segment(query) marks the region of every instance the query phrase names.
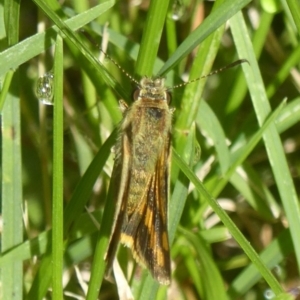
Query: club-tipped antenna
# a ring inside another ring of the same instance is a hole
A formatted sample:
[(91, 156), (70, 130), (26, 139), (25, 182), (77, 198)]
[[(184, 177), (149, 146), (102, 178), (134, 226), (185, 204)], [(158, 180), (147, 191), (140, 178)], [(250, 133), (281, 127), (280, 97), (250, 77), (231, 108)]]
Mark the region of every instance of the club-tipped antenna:
[(104, 55), (105, 57), (111, 61), (114, 65), (120, 69), (120, 71), (124, 73), (131, 81), (135, 83), (139, 86), (140, 84), (137, 80), (123, 69), (116, 61), (100, 48), (100, 50)]
[(248, 60), (244, 59), (240, 59), (238, 60), (233, 62), (217, 70), (215, 70), (207, 74), (189, 81), (181, 83), (170, 88), (168, 89), (173, 89), (185, 86), (189, 84), (200, 80), (206, 78), (210, 76), (218, 73), (230, 68), (234, 67), (243, 63), (246, 62), (249, 64)]

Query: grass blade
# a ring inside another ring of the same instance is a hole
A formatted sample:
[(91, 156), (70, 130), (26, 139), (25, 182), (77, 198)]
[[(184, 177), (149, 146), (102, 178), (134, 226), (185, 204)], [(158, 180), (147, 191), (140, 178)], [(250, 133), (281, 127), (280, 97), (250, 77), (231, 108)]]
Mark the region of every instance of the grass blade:
[[(298, 264), (298, 269), (300, 269), (300, 245), (298, 242), (298, 230), (300, 227), (300, 209), (297, 194), (295, 188), (285, 156), (283, 147), (275, 125), (270, 125), (270, 126), (263, 136), (269, 159), (285, 211), (288, 219)], [(239, 56), (245, 58), (249, 61), (250, 66), (243, 66), (247, 82), (258, 121), (261, 126), (271, 109), (267, 98), (266, 93), (258, 66), (252, 49), (250, 37), (248, 35), (245, 23), (241, 14), (239, 12), (230, 22), (234, 38), (236, 43)]]
[(53, 299), (62, 299), (63, 295), (62, 279), (63, 277), (63, 255), (64, 251), (63, 234), (63, 188), (64, 184), (63, 177), (63, 151), (64, 147), (63, 138), (63, 46), (61, 37), (57, 36), (55, 51), (54, 80), (54, 128), (53, 151), (53, 197), (52, 201), (53, 205), (52, 232), (52, 277)]

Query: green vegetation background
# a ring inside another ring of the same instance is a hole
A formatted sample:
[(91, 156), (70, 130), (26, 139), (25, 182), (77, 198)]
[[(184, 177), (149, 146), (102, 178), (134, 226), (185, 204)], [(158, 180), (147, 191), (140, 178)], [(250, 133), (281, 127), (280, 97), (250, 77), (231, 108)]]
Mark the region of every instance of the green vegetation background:
[[(169, 204), (169, 233), (172, 246), (172, 283), (169, 287), (159, 286), (143, 268), (136, 266), (128, 249), (120, 248), (118, 258), (135, 299), (293, 299), (298, 295), (300, 256), (299, 230), (300, 226), (299, 193), (299, 130), (300, 108), (299, 88), (300, 30), (300, 9), (297, 0), (281, 1), (219, 0), (215, 2), (182, 0), (174, 1), (65, 1), (62, 5), (53, 0), (15, 1), (4, 0), (0, 5), (1, 151), (1, 246), (0, 269), (1, 299), (126, 299), (123, 293), (124, 283), (117, 286), (104, 279), (105, 265), (103, 261), (112, 222), (113, 206), (109, 188), (117, 126), (122, 117), (118, 105), (120, 98), (130, 104), (134, 85), (125, 74), (110, 61), (98, 55), (100, 47), (129, 74), (138, 80), (143, 76), (166, 76), (166, 85), (170, 87), (200, 77), (239, 59), (248, 59), (247, 63), (173, 90), (171, 106), (175, 108), (173, 124), (173, 152), (171, 166), (171, 196)], [(35, 94), (37, 79), (49, 71), (53, 72), (54, 106), (47, 106), (38, 100)]]

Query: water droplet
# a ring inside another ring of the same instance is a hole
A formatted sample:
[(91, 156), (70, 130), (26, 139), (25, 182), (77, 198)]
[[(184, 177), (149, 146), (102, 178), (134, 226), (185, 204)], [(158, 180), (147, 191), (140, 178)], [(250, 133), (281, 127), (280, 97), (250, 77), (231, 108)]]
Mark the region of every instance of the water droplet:
[(274, 292), (270, 289), (266, 289), (264, 292), (264, 298), (267, 300), (271, 300), (275, 298), (275, 296)]
[(36, 89), (36, 93), (38, 100), (47, 105), (53, 105), (53, 81), (54, 77), (53, 72), (47, 72), (42, 76), (38, 78)]
[(174, 21), (178, 21), (179, 20), (183, 17), (185, 10), (185, 8), (181, 0), (175, 0), (172, 6), (172, 12), (171, 17)]

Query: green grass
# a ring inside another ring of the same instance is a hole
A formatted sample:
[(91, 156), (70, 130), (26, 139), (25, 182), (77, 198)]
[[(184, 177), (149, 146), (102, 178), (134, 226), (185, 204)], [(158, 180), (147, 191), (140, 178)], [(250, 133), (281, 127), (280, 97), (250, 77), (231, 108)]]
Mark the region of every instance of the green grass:
[[(129, 249), (120, 246), (118, 259), (135, 299), (266, 299), (266, 293), (274, 294), (272, 299), (292, 299), (289, 291), (296, 287), (300, 266), (299, 228), (300, 224), (299, 193), (299, 134), (300, 106), (298, 73), (300, 8), (294, 0), (275, 5), (272, 1), (229, 0), (206, 2), (180, 1), (183, 14), (178, 22), (172, 19), (172, 1), (151, 0), (151, 5), (134, 6), (127, 2), (103, 1), (92, 8), (87, 0), (68, 1), (62, 7), (55, 1), (33, 0), (27, 7), (6, 1), (0, 5), (0, 62), (1, 90), (0, 99), (1, 121), (1, 215), (2, 221), (0, 265), (1, 299), (44, 299), (74, 299), (72, 294), (85, 299), (115, 299), (122, 290), (106, 279), (103, 257), (106, 250), (113, 216), (113, 200), (111, 196), (110, 178), (113, 165), (113, 147), (117, 134), (116, 128), (122, 117), (117, 103), (122, 98), (130, 105), (133, 86), (128, 77), (110, 61), (98, 59), (100, 45), (126, 72), (138, 80), (142, 76), (165, 76), (168, 88), (181, 83), (184, 76), (192, 80), (239, 59), (248, 59), (247, 63), (188, 85), (172, 90), (172, 107), (176, 108), (173, 120), (173, 152), (171, 166), (171, 195), (169, 203), (169, 232), (172, 261), (172, 283), (170, 287), (160, 286), (147, 271), (135, 265)], [(46, 106), (37, 100), (34, 91), (38, 77), (49, 71), (54, 71), (54, 106)], [(46, 22), (46, 29), (37, 30), (38, 22)], [(10, 24), (20, 24), (20, 33), (16, 28)], [(202, 18), (199, 8), (205, 12)], [(255, 11), (258, 22), (253, 18)]]

